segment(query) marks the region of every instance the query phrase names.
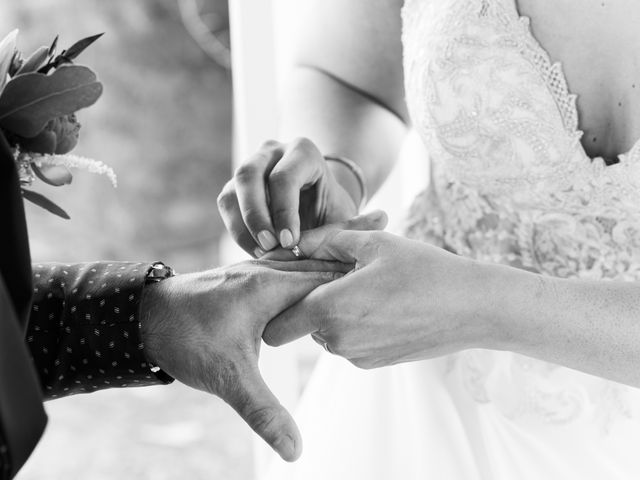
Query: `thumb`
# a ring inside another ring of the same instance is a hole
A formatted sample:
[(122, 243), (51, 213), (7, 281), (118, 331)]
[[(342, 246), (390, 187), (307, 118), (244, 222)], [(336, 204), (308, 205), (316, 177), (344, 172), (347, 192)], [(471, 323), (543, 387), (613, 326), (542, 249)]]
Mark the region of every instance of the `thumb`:
[(292, 462), (298, 459), (302, 451), (302, 439), (298, 428), (290, 413), (283, 407), (264, 381), (259, 371), (256, 358), (247, 365), (245, 372), (242, 368), (236, 369), (237, 378), (231, 379), (236, 385), (231, 395), (223, 400), (230, 404), (251, 428), (271, 446), (284, 460)]

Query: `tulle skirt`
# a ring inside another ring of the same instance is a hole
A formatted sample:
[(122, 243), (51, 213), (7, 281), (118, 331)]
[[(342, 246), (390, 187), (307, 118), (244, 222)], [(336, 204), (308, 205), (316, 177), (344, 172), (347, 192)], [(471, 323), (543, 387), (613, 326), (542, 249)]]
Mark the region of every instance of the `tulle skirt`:
[[(404, 480), (443, 479), (448, 480), (635, 479), (640, 478), (640, 423), (629, 408), (616, 408), (615, 401), (604, 404), (583, 399), (580, 411), (565, 422), (540, 415), (507, 413), (503, 405), (489, 400), (481, 402), (471, 394), (459, 375), (452, 371), (450, 359), (437, 359), (368, 371), (359, 370), (341, 358), (323, 354), (312, 376), (295, 415), (304, 439), (304, 451), (300, 460), (292, 465), (275, 458), (262, 480), (324, 480), (329, 479)], [(624, 387), (624, 405), (640, 405), (640, 396), (637, 389)], [(563, 368), (563, 375), (597, 383), (602, 380)], [(509, 389), (514, 384), (504, 383), (502, 388)], [(500, 355), (512, 355), (506, 352), (491, 352)], [(611, 417), (603, 422), (603, 413)]]

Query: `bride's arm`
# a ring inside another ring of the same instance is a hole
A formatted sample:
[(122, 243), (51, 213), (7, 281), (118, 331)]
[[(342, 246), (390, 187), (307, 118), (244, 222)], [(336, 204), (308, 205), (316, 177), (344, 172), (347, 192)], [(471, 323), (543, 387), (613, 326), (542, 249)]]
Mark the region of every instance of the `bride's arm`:
[(640, 284), (635, 282), (593, 281), (549, 277), (502, 265), (477, 262), (428, 245), (381, 232), (362, 232), (342, 231), (320, 241), (304, 236), (299, 246), (316, 257), (356, 263), (356, 270), (341, 279), (320, 287), (269, 324), (263, 336), (267, 343), (278, 345), (310, 333), (319, 341), (327, 343), (331, 351), (345, 357), (360, 367), (369, 368), (433, 357), (469, 348), (484, 348), (512, 351), (631, 385), (640, 387)]
[[(245, 250), (259, 256), (279, 243), (289, 247), (298, 242), (300, 229), (344, 220), (353, 216), (362, 197), (362, 190), (356, 173), (341, 162), (325, 161), (323, 154), (346, 157), (361, 167), (368, 192), (373, 193), (384, 180), (395, 162), (407, 129), (407, 113), (404, 101), (401, 38), (400, 0), (307, 0), (290, 4), (297, 10), (289, 16), (297, 23), (290, 30), (287, 45), (293, 45), (291, 59), (283, 78), (281, 111), (274, 115), (283, 143), (275, 141), (267, 142), (239, 168), (219, 197), (219, 207), (226, 225), (233, 237)], [(315, 197), (300, 195), (315, 186)], [(282, 236), (286, 229), (293, 234)]]
[(489, 310), (495, 317), (507, 335), (502, 338), (502, 348), (520, 353), (635, 386), (640, 387), (640, 284), (636, 282), (604, 281), (594, 281), (548, 277), (524, 272), (509, 268), (503, 268), (493, 276), (495, 305)]
[[(295, 45), (290, 63), (284, 76), (282, 113), (279, 127), (281, 138), (286, 140), (301, 137), (310, 138), (324, 154), (344, 155), (359, 164), (364, 171), (370, 192), (374, 192), (385, 179), (396, 159), (405, 134), (408, 117), (404, 95), (401, 36), (400, 0), (313, 0), (297, 3), (299, 24), (291, 31), (291, 43)], [(356, 199), (360, 194), (351, 174), (335, 164), (330, 164), (333, 171), (352, 192)]]

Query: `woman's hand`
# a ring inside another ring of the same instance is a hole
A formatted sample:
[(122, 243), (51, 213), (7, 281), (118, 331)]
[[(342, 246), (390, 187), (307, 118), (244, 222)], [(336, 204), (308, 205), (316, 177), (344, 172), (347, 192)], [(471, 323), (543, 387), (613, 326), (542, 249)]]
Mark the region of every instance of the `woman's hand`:
[(264, 143), (257, 153), (236, 171), (233, 178), (226, 184), (218, 198), (218, 206), (225, 224), (235, 241), (247, 252), (258, 257), (278, 246), (289, 248), (299, 243), (301, 230), (311, 229), (325, 224), (343, 221), (357, 214), (356, 200), (339, 184), (329, 169), (326, 160), (316, 146), (309, 140), (302, 138), (287, 144), (271, 141)]
[[(359, 367), (370, 368), (437, 356), (472, 347), (499, 348), (503, 330), (494, 324), (491, 312), (496, 295), (493, 279), (500, 276), (500, 267), (484, 265), (431, 246), (382, 232), (333, 231), (321, 239), (315, 239), (315, 245), (307, 244), (304, 252), (316, 258), (336, 260), (355, 264), (355, 270), (339, 280), (319, 287), (300, 302), (281, 314), (269, 323), (262, 337), (269, 345), (281, 345), (310, 333), (331, 352), (346, 358)], [(305, 234), (300, 244), (305, 245)], [(486, 268), (497, 268), (489, 273)]]

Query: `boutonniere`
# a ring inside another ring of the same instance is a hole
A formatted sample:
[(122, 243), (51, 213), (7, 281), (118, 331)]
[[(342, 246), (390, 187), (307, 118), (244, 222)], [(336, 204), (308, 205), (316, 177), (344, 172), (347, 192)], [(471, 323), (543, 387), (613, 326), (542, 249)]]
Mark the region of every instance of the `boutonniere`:
[(81, 126), (76, 117), (76, 112), (94, 104), (102, 94), (103, 87), (92, 70), (85, 66), (78, 65), (73, 62), (81, 53), (102, 35), (97, 35), (80, 40), (67, 49), (57, 54), (57, 36), (50, 47), (42, 46), (26, 58), (17, 50), (16, 45), (18, 31), (14, 30), (0, 42), (0, 128), (11, 146), (18, 169), (23, 197), (41, 207), (65, 219), (69, 218), (66, 212), (43, 195), (28, 188), (38, 179), (51, 186), (61, 186), (71, 183), (72, 177), (70, 169), (79, 168), (95, 173), (107, 175), (115, 187), (116, 179), (113, 170), (104, 163), (70, 154), (77, 143)]

